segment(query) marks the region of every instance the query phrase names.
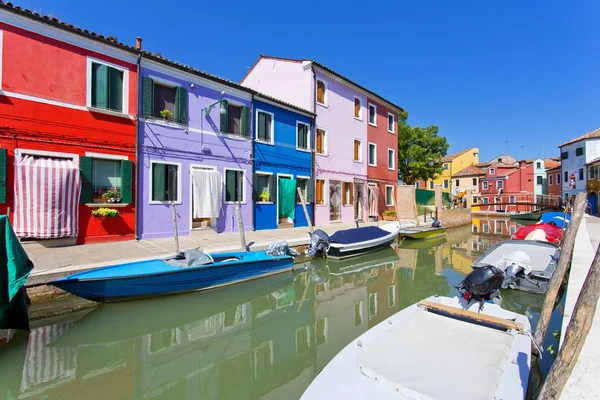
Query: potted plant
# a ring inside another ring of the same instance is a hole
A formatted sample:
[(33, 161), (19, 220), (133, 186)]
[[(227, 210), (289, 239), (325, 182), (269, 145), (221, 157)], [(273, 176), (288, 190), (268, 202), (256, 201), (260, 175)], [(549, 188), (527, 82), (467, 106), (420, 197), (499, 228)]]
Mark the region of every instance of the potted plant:
[(396, 211), (392, 210), (385, 210), (383, 213), (383, 220), (388, 221), (395, 221), (396, 219)]
[(260, 198), (261, 202), (268, 202), (270, 197), (270, 193), (266, 190), (263, 190), (260, 195)]
[(167, 109), (166, 109), (159, 111), (160, 116), (165, 120), (169, 120), (171, 119), (173, 115), (172, 112)]
[(118, 203), (121, 201), (120, 196), (117, 190), (113, 189), (107, 191), (102, 194), (102, 198), (108, 203)]
[(102, 207), (102, 208), (95, 209), (92, 211), (92, 215), (96, 218), (116, 217), (118, 213), (118, 211), (119, 210)]

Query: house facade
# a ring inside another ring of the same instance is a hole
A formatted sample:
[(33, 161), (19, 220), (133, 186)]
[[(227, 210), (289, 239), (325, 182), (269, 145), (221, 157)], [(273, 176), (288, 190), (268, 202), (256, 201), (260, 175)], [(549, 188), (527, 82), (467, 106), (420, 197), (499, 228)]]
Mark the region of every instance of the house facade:
[(320, 225), (341, 221), (366, 220), (368, 211), (367, 138), (367, 105), (369, 96), (400, 109), (396, 106), (345, 77), (314, 61), (289, 59), (261, 56), (241, 82), (243, 85), (315, 113), (316, 118), (313, 130), (314, 146), (311, 150), (314, 154), (314, 204), (315, 224)]
[(313, 118), (314, 114), (266, 96), (254, 97), (254, 171), (253, 176), (254, 226), (256, 230), (289, 227), (309, 226), (296, 189), (301, 188), (309, 217), (308, 221), (312, 221), (314, 184), (312, 174), (312, 158), (311, 149)]
[(442, 167), (442, 172), (433, 179), (429, 179), (425, 184), (426, 187), (420, 187), (420, 189), (424, 189), (433, 190), (434, 185), (442, 185), (442, 192), (451, 193), (453, 188), (452, 181), (452, 175), (471, 165), (479, 164), (479, 148), (470, 148), (465, 150), (445, 156), (441, 159)]
[(597, 214), (599, 209), (600, 197), (600, 158), (597, 158), (586, 164), (587, 174), (587, 179), (586, 186), (588, 202), (588, 210), (593, 214)]
[[(368, 216), (374, 219), (380, 219), (385, 210), (394, 210), (395, 195), (398, 178), (398, 158), (397, 154), (398, 144), (398, 133), (397, 117), (402, 110), (372, 97), (368, 97), (367, 112), (367, 166), (368, 188)], [(363, 118), (359, 108), (360, 104), (355, 104), (355, 118)]]
[(547, 191), (550, 196), (555, 197), (561, 197), (562, 183), (562, 179), (561, 166), (559, 162), (558, 165), (550, 168), (546, 170), (547, 180)]
[(465, 168), (453, 174), (452, 179), (453, 188), (455, 188), (458, 196), (463, 197), (469, 189), (471, 192), (471, 204), (477, 204), (479, 199), (479, 180), (487, 175), (487, 174), (473, 165), (470, 165)]
[(600, 157), (600, 128), (564, 143), (559, 146), (561, 154), (562, 189), (562, 193), (565, 198), (580, 192), (586, 192), (586, 186), (587, 177), (586, 164), (599, 157)]
[(140, 191), (139, 202), (140, 215), (139, 222), (140, 238), (147, 239), (173, 236), (173, 218), (172, 203), (175, 207), (179, 235), (186, 236), (194, 229), (211, 229), (221, 232), (238, 231), (238, 223), (235, 210), (236, 204), (240, 205), (244, 231), (253, 228), (252, 177), (252, 92), (236, 84), (170, 61), (144, 51), (141, 63), (141, 114), (139, 132), (140, 163), (139, 174)]
[[(527, 205), (517, 204), (518, 203), (532, 202), (534, 200), (533, 189), (533, 165), (524, 160), (519, 161), (517, 165), (507, 165), (503, 163), (492, 164), (485, 169), (486, 176), (480, 179), (480, 199), (479, 203), (481, 211), (498, 211), (503, 210), (507, 212), (526, 212), (531, 211), (531, 206)], [(495, 204), (492, 206), (485, 206), (485, 204)]]
[[(131, 239), (135, 237), (136, 195), (134, 173), (136, 166), (137, 64), (137, 49), (40, 15), (0, 2), (0, 115), (0, 213), (9, 215), (18, 237), (36, 239), (59, 239), (65, 243), (85, 243)], [(110, 213), (99, 213), (100, 208), (110, 208)]]

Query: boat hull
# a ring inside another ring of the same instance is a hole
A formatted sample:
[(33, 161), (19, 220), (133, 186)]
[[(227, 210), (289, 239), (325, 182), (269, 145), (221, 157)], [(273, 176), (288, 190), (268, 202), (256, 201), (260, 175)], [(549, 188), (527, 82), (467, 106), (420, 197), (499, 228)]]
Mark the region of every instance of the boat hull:
[(383, 225), (380, 227), (390, 233), (386, 235), (375, 239), (358, 242), (344, 244), (338, 243), (332, 243), (327, 252), (327, 257), (338, 260), (362, 255), (383, 249), (388, 247), (397, 239), (400, 225), (396, 222)]
[(52, 282), (51, 284), (61, 289), (83, 298), (102, 303), (127, 300), (171, 294), (203, 290), (250, 280), (288, 271), (292, 269), (293, 257), (285, 256), (233, 264), (202, 267), (176, 268), (172, 271), (149, 274), (126, 276), (112, 276), (83, 279), (76, 275)]
[(401, 237), (418, 240), (422, 240), (438, 238), (443, 236), (447, 233), (445, 228), (436, 228), (424, 229), (410, 228), (405, 230), (400, 230), (399, 235)]

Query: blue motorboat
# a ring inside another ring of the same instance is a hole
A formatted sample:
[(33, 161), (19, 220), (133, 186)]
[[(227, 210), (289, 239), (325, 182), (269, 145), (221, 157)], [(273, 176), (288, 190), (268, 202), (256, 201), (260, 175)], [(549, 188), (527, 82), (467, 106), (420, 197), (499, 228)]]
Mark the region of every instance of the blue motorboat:
[(71, 275), (48, 283), (82, 298), (98, 302), (110, 302), (207, 289), (249, 280), (291, 270), (294, 260), (286, 246), (286, 251), (274, 251), (270, 249), (262, 251), (234, 252), (207, 254), (199, 250), (189, 250), (173, 257), (128, 263), (104, 267)]
[(542, 214), (539, 223), (549, 223), (553, 222), (557, 226), (561, 228), (566, 229), (570, 221), (570, 214), (562, 212), (546, 212)]

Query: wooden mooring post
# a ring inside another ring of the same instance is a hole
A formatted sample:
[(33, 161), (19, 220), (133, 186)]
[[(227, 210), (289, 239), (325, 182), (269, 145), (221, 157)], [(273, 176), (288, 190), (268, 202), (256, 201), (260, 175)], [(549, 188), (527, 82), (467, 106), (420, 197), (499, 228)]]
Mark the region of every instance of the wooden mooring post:
[[(564, 238), (562, 242), (560, 255), (556, 269), (551, 278), (546, 296), (534, 337), (537, 343), (541, 344), (545, 336), (547, 330), (551, 315), (556, 303), (556, 298), (564, 278), (565, 273), (571, 260), (573, 250), (576, 236), (584, 213), (587, 202), (585, 193), (578, 193), (575, 199), (575, 203), (569, 224), (567, 227)], [(537, 349), (534, 345), (533, 352), (537, 354)]]
[(176, 208), (173, 200), (172, 202), (171, 200), (172, 218), (173, 227), (175, 246), (176, 254), (179, 254), (180, 252), (179, 242), (178, 237), (177, 216)]
[[(593, 321), (598, 301), (600, 297), (600, 245), (594, 259), (576, 303), (573, 314), (566, 331), (564, 340), (556, 358), (544, 383), (537, 400), (559, 399), (564, 388), (571, 374), (585, 342)], [(577, 204), (576, 198), (576, 211), (581, 204)]]
[(241, 249), (244, 253), (248, 251), (246, 242), (244, 229), (242, 216), (241, 211), (240, 204), (239, 202), (235, 204), (235, 208), (236, 216), (238, 224), (238, 228), (240, 237), (240, 241)]
[(300, 187), (298, 187), (297, 190), (298, 195), (302, 205), (303, 211), (311, 232), (314, 232), (314, 229), (305, 203), (305, 199), (302, 193), (302, 191)]

